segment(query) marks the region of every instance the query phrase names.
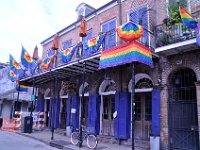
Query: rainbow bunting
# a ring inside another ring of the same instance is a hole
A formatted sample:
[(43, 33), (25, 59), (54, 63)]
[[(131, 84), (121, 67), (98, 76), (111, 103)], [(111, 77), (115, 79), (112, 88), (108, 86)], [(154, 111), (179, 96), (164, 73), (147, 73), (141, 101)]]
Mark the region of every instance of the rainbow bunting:
[(52, 56), (48, 57), (43, 60), (41, 65), (43, 69), (48, 69), (53, 61), (56, 55), (55, 54)]
[(36, 65), (35, 61), (32, 59), (28, 52), (27, 52), (23, 46), (22, 46), (21, 61), (24, 67), (27, 68), (31, 69), (35, 69)]
[(26, 92), (28, 91), (28, 86), (20, 84), (19, 86), (19, 82), (17, 81), (16, 81), (16, 89), (17, 91)]
[(152, 55), (149, 48), (145, 47), (137, 42), (135, 41), (134, 41), (130, 43), (126, 43), (116, 47), (103, 51), (101, 55), (99, 65), (99, 69), (103, 69), (108, 67), (112, 67), (129, 63), (134, 62), (140, 62), (150, 66), (153, 66), (152, 57)]
[(17, 62), (13, 57), (12, 55), (9, 55), (10, 67), (11, 70), (16, 74), (20, 73), (22, 70), (21, 66), (20, 66), (18, 62), (17, 64)]
[(131, 22), (128, 22), (118, 27), (116, 30), (117, 33), (120, 38), (125, 41), (131, 41), (139, 39), (142, 36), (143, 32), (143, 27), (139, 25), (135, 24), (134, 23), (130, 21)]
[(188, 27), (193, 29), (197, 27), (197, 21), (190, 15), (192, 14), (190, 14), (181, 6), (179, 6), (180, 15), (183, 23), (185, 25)]
[(105, 34), (101, 34), (96, 37), (89, 40), (85, 42), (83, 42), (84, 56), (90, 56), (92, 54), (96, 53), (99, 49), (99, 48), (101, 45), (105, 37)]
[(64, 50), (60, 53), (61, 58), (63, 63), (69, 63), (67, 62), (71, 61), (72, 58), (74, 54), (77, 47), (75, 46), (73, 47), (71, 47)]
[(14, 71), (10, 69), (8, 72), (8, 79), (9, 79), (13, 82), (17, 80), (17, 76), (14, 72)]

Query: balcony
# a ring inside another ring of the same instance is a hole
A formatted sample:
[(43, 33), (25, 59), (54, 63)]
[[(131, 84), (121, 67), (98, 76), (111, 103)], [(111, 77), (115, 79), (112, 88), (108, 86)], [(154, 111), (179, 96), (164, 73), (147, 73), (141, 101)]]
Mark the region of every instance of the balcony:
[(166, 26), (165, 24), (160, 25), (156, 27), (156, 48), (176, 43), (181, 42), (188, 40), (193, 39), (196, 37), (196, 33), (194, 29), (190, 29), (185, 26), (184, 25), (179, 23), (180, 24), (175, 24), (170, 26)]

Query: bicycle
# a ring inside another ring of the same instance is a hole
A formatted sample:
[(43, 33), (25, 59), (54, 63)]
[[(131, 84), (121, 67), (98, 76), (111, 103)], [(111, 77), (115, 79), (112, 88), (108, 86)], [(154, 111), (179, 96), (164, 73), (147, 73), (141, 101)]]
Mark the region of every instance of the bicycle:
[[(82, 139), (83, 142), (86, 138), (86, 141), (88, 148), (93, 149), (95, 149), (97, 147), (98, 141), (95, 135), (91, 134), (88, 134), (84, 127), (83, 126)], [(71, 143), (74, 145), (78, 145), (79, 141), (79, 130), (77, 130), (71, 134)]]

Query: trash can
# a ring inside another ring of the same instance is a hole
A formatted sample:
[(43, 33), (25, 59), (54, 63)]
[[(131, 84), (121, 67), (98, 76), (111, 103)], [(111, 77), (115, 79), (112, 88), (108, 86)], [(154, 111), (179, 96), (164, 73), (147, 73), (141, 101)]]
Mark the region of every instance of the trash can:
[(33, 118), (34, 117), (27, 116), (25, 117), (23, 117), (22, 120), (22, 125), (21, 132), (24, 133), (32, 133)]
[(0, 129), (2, 127), (3, 123), (3, 118), (0, 118)]
[(160, 150), (160, 136), (150, 136), (150, 146), (151, 148), (149, 149), (154, 150)]

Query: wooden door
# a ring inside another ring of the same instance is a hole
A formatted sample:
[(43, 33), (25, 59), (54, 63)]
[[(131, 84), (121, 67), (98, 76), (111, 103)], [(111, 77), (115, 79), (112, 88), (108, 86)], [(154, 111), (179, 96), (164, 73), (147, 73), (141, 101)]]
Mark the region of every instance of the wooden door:
[(114, 95), (110, 95), (108, 96), (104, 96), (103, 99), (103, 107), (102, 122), (102, 133), (103, 135), (107, 135), (114, 136), (114, 125), (113, 114), (115, 110), (115, 100)]

